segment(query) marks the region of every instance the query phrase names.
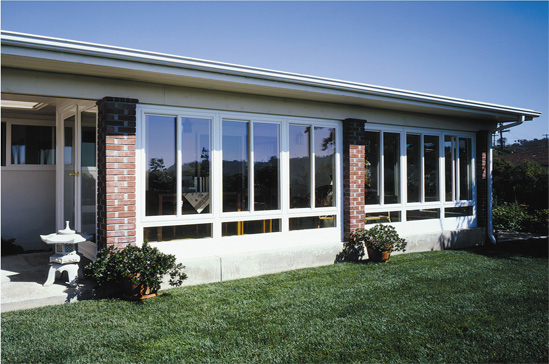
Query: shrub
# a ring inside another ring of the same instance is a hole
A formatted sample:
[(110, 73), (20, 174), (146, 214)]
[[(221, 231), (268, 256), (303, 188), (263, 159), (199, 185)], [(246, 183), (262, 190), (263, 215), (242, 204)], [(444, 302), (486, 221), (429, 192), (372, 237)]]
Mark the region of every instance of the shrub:
[[(363, 244), (367, 247), (379, 251), (386, 251), (390, 252), (395, 251), (405, 251), (407, 244), (406, 240), (400, 237), (393, 226), (385, 224), (377, 224), (373, 227), (368, 229), (356, 229), (351, 235), (349, 242), (351, 246), (357, 247)], [(363, 249), (362, 251), (362, 257), (364, 254)]]
[(143, 292), (148, 289), (152, 292), (157, 292), (160, 288), (161, 283), (164, 275), (169, 274), (170, 276), (169, 284), (172, 286), (180, 286), (187, 277), (183, 271), (184, 267), (181, 263), (177, 264), (175, 256), (162, 253), (156, 248), (150, 246), (146, 241), (142, 247), (132, 246), (130, 245), (123, 249), (118, 249), (111, 246), (107, 248), (100, 250), (96, 256), (96, 260), (85, 267), (86, 274), (93, 278), (100, 287), (107, 286), (116, 286), (120, 288), (128, 281), (137, 288), (137, 292)]
[(493, 224), (494, 228), (506, 230), (511, 231), (524, 231), (524, 222), (528, 216), (526, 208), (516, 203), (509, 204), (505, 203), (494, 207), (492, 211), (493, 215)]
[(510, 204), (505, 203), (494, 207), (492, 211), (493, 213), (493, 228), (511, 231), (536, 233), (546, 235), (548, 234), (549, 226), (548, 228), (549, 209), (544, 209), (536, 210), (530, 213), (528, 211), (527, 207), (525, 206), (514, 203)]

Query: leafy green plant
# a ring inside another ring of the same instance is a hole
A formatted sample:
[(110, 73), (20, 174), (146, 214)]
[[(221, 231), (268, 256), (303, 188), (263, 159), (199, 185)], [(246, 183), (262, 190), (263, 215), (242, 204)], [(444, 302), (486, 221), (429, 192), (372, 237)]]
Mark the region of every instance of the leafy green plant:
[(351, 245), (357, 247), (356, 249), (360, 251), (359, 246), (363, 244), (367, 247), (379, 251), (386, 251), (390, 252), (395, 251), (406, 251), (407, 241), (400, 237), (393, 226), (385, 224), (378, 224), (368, 229), (364, 229), (360, 228), (355, 230), (351, 235), (349, 241)]
[(144, 292), (148, 290), (151, 292), (157, 292), (160, 288), (164, 275), (170, 274), (169, 284), (172, 286), (180, 286), (188, 276), (183, 272), (184, 266), (180, 263), (176, 263), (176, 259), (174, 255), (164, 254), (154, 247), (153, 248), (146, 241), (141, 247), (129, 245), (123, 249), (118, 249), (112, 246), (99, 251), (94, 261), (85, 267), (86, 274), (95, 280), (100, 287), (107, 286), (115, 286), (122, 287), (128, 283), (134, 286), (136, 292)]

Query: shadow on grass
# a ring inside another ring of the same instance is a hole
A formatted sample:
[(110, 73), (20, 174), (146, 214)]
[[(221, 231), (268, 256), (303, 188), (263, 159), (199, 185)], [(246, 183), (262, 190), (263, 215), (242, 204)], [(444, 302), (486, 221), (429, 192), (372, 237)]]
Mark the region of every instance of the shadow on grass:
[(506, 259), (511, 259), (515, 257), (544, 258), (548, 258), (548, 253), (549, 241), (547, 237), (542, 238), (534, 238), (526, 240), (514, 240), (499, 242), (496, 244), (489, 243), (475, 248), (467, 249), (473, 253), (495, 258)]

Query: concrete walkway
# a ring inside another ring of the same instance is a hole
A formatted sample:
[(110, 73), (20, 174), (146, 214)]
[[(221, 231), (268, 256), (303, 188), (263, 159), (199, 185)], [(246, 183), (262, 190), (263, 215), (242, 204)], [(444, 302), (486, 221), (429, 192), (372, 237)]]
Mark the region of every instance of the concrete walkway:
[(46, 281), (49, 268), (49, 256), (53, 253), (49, 252), (41, 252), (6, 256), (1, 257), (1, 311), (3, 312), (73, 302), (84, 299), (91, 298), (93, 282), (80, 279), (78, 282), (78, 286), (73, 288), (69, 286), (67, 274), (63, 273), (62, 277), (56, 279), (55, 283), (48, 287), (43, 287), (43, 283)]

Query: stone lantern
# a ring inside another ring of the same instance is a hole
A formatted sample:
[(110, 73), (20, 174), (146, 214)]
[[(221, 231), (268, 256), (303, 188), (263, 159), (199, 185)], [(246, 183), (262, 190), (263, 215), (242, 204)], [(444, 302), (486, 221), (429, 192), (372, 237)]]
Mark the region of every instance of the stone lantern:
[(47, 235), (41, 235), (41, 238), (45, 243), (54, 245), (54, 255), (50, 256), (49, 260), (52, 264), (49, 270), (47, 280), (42, 286), (50, 286), (54, 282), (56, 274), (57, 273), (67, 272), (71, 286), (76, 286), (76, 282), (78, 275), (80, 257), (77, 253), (76, 248), (77, 244), (86, 241), (87, 239), (69, 228), (69, 221), (66, 221), (66, 228), (55, 233)]

